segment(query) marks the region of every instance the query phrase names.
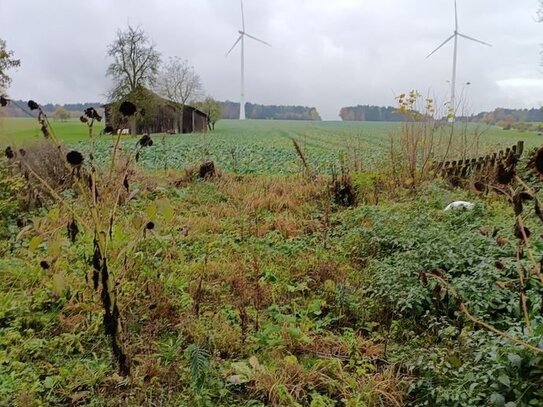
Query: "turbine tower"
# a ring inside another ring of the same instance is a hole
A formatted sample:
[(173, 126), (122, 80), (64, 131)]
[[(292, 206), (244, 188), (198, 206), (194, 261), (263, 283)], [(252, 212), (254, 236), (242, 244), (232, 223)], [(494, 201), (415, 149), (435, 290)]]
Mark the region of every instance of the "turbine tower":
[(228, 56), (236, 46), (237, 44), (241, 42), (241, 84), (240, 107), (240, 113), (239, 120), (245, 120), (245, 104), (244, 83), (245, 79), (244, 74), (245, 69), (244, 64), (244, 43), (245, 37), (249, 38), (262, 43), (268, 46), (272, 46), (270, 44), (264, 41), (246, 33), (245, 30), (245, 26), (243, 4), (243, 0), (240, 0), (241, 4), (242, 30), (238, 30), (239, 36), (225, 56)]
[(458, 38), (459, 36), (464, 38), (487, 46), (491, 46), (491, 44), (485, 42), (463, 34), (458, 31), (458, 20), (456, 0), (454, 1), (455, 15), (455, 28), (453, 34), (444, 41), (425, 58), (428, 58), (452, 39), (454, 39), (453, 64), (452, 70), (451, 91), (450, 107), (452, 108), (453, 116), (452, 120), (454, 121), (454, 117), (456, 113), (455, 97), (455, 93), (457, 62), (457, 58)]

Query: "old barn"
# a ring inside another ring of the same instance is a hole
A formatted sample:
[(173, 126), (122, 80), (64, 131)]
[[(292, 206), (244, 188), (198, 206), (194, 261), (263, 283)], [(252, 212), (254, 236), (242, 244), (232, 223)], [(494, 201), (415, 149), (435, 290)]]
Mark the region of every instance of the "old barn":
[(139, 89), (137, 94), (133, 93), (124, 99), (133, 103), (137, 106), (138, 112), (135, 116), (130, 118), (128, 123), (124, 123), (120, 116), (116, 111), (118, 104), (112, 103), (104, 105), (105, 113), (105, 125), (117, 129), (123, 127), (129, 128), (132, 134), (177, 133), (207, 132), (208, 128), (208, 118), (205, 113), (192, 106), (185, 105), (183, 110), (180, 104), (164, 98), (149, 90), (145, 89)]

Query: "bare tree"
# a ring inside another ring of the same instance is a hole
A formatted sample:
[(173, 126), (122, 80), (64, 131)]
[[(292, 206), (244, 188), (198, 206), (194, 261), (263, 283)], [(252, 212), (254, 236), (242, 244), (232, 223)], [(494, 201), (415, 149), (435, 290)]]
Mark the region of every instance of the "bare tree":
[(156, 50), (154, 45), (142, 28), (138, 27), (134, 28), (128, 24), (128, 28), (124, 31), (117, 31), (117, 36), (113, 43), (108, 47), (108, 55), (113, 58), (113, 62), (109, 66), (106, 74), (112, 78), (114, 83), (110, 93), (111, 100), (118, 100), (140, 87), (149, 87), (153, 86), (156, 80), (159, 69), (160, 61), (160, 53)]
[(11, 83), (11, 78), (7, 75), (7, 70), (20, 66), (20, 60), (13, 58), (14, 54), (13, 51), (6, 49), (6, 42), (0, 38), (0, 94), (2, 94)]
[(156, 88), (157, 92), (166, 98), (171, 100), (181, 105), (181, 130), (182, 132), (183, 114), (185, 105), (191, 101), (195, 101), (201, 97), (203, 93), (203, 86), (199, 75), (195, 72), (194, 68), (189, 62), (178, 57), (170, 57), (167, 64), (164, 66), (159, 75)]

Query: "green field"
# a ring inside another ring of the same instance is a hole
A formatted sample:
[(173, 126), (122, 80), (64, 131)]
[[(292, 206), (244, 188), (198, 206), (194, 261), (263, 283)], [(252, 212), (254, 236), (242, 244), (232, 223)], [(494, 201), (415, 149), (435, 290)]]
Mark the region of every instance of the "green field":
[[(357, 162), (357, 168), (372, 168), (381, 161), (388, 145), (389, 138), (398, 135), (401, 124), (388, 122), (328, 122), (247, 120), (243, 122), (232, 120), (222, 120), (217, 125), (215, 132), (204, 134), (193, 134), (154, 136), (156, 147), (142, 152), (141, 165), (148, 169), (181, 168), (209, 159), (214, 161), (224, 170), (241, 174), (294, 173), (299, 171), (300, 163), (292, 144), (292, 139), (296, 140), (304, 150), (311, 170), (317, 172), (328, 172), (343, 159)], [(468, 125), (468, 138), (475, 131), (483, 132), (480, 144), (491, 149), (499, 149), (510, 146), (523, 139), (528, 147), (538, 146), (541, 138), (533, 133), (512, 130), (504, 131), (500, 127)], [(41, 138), (38, 123), (32, 118), (9, 118), (0, 121), (0, 141), (2, 145), (23, 145)], [(51, 125), (59, 139), (83, 152), (88, 151), (86, 126), (76, 120), (66, 122), (52, 121)], [(111, 136), (98, 136), (97, 151), (98, 159), (106, 160), (111, 147)], [(137, 141), (136, 137), (126, 136), (123, 143), (126, 150)], [(94, 132), (99, 134), (103, 124), (99, 123)], [(463, 132), (463, 127), (459, 126), (459, 132)]]

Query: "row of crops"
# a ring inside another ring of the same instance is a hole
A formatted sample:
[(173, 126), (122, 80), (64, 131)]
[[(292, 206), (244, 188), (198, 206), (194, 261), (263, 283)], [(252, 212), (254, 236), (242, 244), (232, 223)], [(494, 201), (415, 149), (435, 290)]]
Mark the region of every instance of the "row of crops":
[[(215, 133), (202, 134), (154, 136), (153, 148), (142, 150), (139, 159), (139, 166), (153, 170), (168, 168), (181, 169), (211, 159), (222, 169), (229, 172), (241, 174), (287, 174), (296, 173), (301, 170), (301, 161), (293, 146), (293, 139), (301, 146), (311, 171), (319, 173), (328, 173), (343, 162), (351, 163), (358, 160), (365, 167), (371, 167), (383, 153), (383, 139), (386, 135), (365, 134), (358, 129), (338, 128), (319, 125), (311, 126), (306, 123), (304, 127), (294, 124), (274, 126), (258, 130), (259, 125), (244, 126), (237, 123), (235, 128), (225, 128)], [(104, 163), (112, 150), (113, 142), (109, 135), (95, 142), (95, 157)], [(129, 137), (121, 142), (123, 151), (129, 152), (137, 145), (137, 138)], [(87, 141), (81, 141), (70, 145), (76, 149), (88, 154), (91, 147)]]

